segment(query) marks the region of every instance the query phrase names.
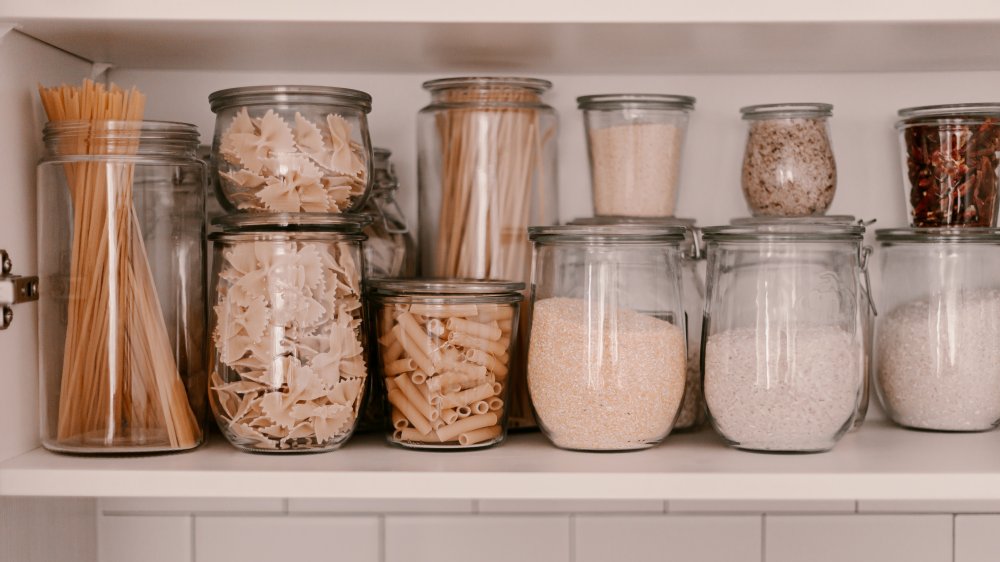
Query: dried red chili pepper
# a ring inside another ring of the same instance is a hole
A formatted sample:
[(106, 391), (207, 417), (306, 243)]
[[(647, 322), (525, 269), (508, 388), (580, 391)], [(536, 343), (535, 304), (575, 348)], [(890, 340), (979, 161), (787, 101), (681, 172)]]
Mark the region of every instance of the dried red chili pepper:
[(1000, 123), (995, 118), (969, 115), (949, 115), (936, 119), (920, 119), (919, 123), (903, 124), (903, 134), (906, 151), (906, 172), (910, 187), (909, 199), (912, 212), (912, 225), (918, 227), (971, 226), (993, 226), (997, 213), (1000, 159)]

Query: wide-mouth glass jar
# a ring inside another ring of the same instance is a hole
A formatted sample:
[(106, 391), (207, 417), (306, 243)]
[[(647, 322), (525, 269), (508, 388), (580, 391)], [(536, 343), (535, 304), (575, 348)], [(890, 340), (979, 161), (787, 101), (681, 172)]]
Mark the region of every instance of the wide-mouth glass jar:
[(370, 310), (375, 322), (379, 345), (379, 373), (390, 419), (387, 439), (391, 444), (420, 449), (463, 449), (488, 447), (502, 442), (505, 437), (512, 350), (516, 343), (523, 283), (464, 279), (429, 279), (395, 280), (381, 279), (368, 282)]
[(900, 142), (904, 195), (912, 227), (937, 227), (960, 226), (990, 227), (997, 226), (1000, 161), (1000, 103), (966, 103), (903, 108), (898, 113), (900, 119), (896, 124)]
[(364, 265), (362, 249), (364, 218), (346, 215), (299, 215), (231, 215), (218, 220), (224, 231), (211, 234), (214, 253), (211, 327), (212, 367), (208, 386), (211, 407), (222, 434), (235, 446), (246, 452), (284, 453), (329, 451), (340, 447), (353, 433), (361, 408), (367, 374), (361, 293)]
[(318, 86), (249, 86), (216, 91), (208, 96), (216, 120), (211, 163), (220, 202), (229, 212), (312, 212), (329, 213), (356, 212), (363, 206), (371, 185), (372, 153), (367, 117), (371, 109), (371, 96), (364, 92), (346, 88)]
[(671, 431), (683, 399), (686, 377), (686, 327), (681, 284), (681, 247), (685, 239), (685, 228), (653, 225), (531, 227), (530, 236), (535, 245), (527, 379), (536, 418), (544, 434), (559, 448), (582, 450), (628, 450), (648, 448), (658, 444)]
[(592, 182), (595, 215), (670, 217), (674, 215), (678, 194), (682, 156), (689, 116), (695, 105), (695, 97), (666, 94), (633, 94), (590, 95), (577, 98), (578, 106), (583, 112)]
[[(554, 109), (545, 103), (543, 97), (553, 84), (544, 79), (516, 77), (459, 77), (431, 80), (422, 85), (431, 95), (431, 102), (418, 113), (419, 244), (423, 277), (492, 279), (529, 282), (532, 250), (526, 227), (557, 223), (557, 155), (558, 120)], [(524, 381), (524, 356), (517, 356), (512, 364), (510, 427), (515, 428), (535, 426)], [(525, 341), (515, 351), (527, 350)], [(522, 325), (521, 333), (524, 338), (528, 332)]]
[(851, 426), (862, 391), (864, 376), (864, 323), (866, 308), (873, 307), (862, 285), (867, 277), (862, 225), (854, 225), (764, 224), (760, 225), (707, 227), (703, 230), (708, 261), (707, 290), (702, 347), (705, 398), (710, 419), (720, 435), (732, 446), (753, 451), (814, 452), (829, 450)]
[(416, 245), (409, 227), (408, 222), (396, 200), (396, 194), (399, 188), (399, 181), (390, 159), (392, 153), (388, 149), (374, 147), (373, 184), (370, 197), (361, 211), (372, 218), (372, 223), (364, 229), (367, 239), (364, 246), (367, 278), (400, 278), (413, 277), (416, 273)]
[(1000, 229), (967, 227), (946, 229), (938, 228), (893, 229), (877, 231), (882, 284), (876, 346), (876, 388), (882, 404), (893, 421), (908, 428), (947, 431), (981, 431), (991, 429), (1000, 422), (1000, 259)]
[(644, 225), (681, 227), (686, 229), (684, 242), (680, 245), (681, 255), (680, 261), (683, 305), (686, 324), (687, 356), (687, 377), (684, 396), (679, 413), (673, 427), (673, 431), (696, 429), (702, 425), (706, 418), (703, 394), (701, 388), (700, 354), (701, 324), (705, 297), (704, 266), (700, 232), (695, 225), (695, 219), (674, 218), (605, 217), (577, 218), (567, 224), (575, 226), (600, 225)]
[(194, 124), (145, 121), (50, 121), (43, 132), (47, 152), (38, 167), (38, 217), (40, 294), (39, 305), (39, 369), (41, 377), (41, 441), (49, 450), (88, 454), (175, 451), (194, 448), (203, 441), (205, 421), (205, 284), (203, 243), (204, 223), (205, 164), (196, 158), (199, 135)]
[(832, 115), (833, 106), (825, 103), (783, 103), (747, 106), (740, 109), (743, 119), (749, 124), (741, 178), (742, 189), (751, 214), (755, 216), (807, 216), (824, 214), (831, 204), (836, 190), (836, 166), (830, 139), (828, 118)]

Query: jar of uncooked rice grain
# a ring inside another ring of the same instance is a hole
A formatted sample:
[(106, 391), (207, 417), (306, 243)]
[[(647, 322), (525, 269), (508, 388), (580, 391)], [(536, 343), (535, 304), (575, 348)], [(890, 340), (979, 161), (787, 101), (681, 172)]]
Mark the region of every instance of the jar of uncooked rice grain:
[(558, 447), (579, 450), (619, 450), (642, 449), (657, 445), (672, 429), (683, 398), (686, 375), (685, 323), (681, 284), (681, 248), (685, 232), (684, 228), (654, 225), (532, 227), (529, 231), (535, 246), (528, 362), (528, 386), (538, 422), (544, 434)]
[(235, 446), (247, 452), (319, 452), (337, 449), (352, 435), (357, 422), (368, 373), (364, 357), (365, 333), (362, 326), (361, 286), (363, 266), (361, 245), (365, 218), (345, 215), (243, 215), (225, 216), (218, 221), (224, 230), (209, 236), (214, 244), (212, 319), (213, 366), (209, 383), (210, 404), (222, 434)]
[(578, 106), (583, 112), (592, 182), (595, 215), (673, 217), (676, 206), (683, 148), (689, 116), (694, 107), (695, 98), (689, 96), (661, 94), (607, 94), (578, 97)]
[(710, 420), (720, 435), (736, 448), (765, 451), (814, 452), (830, 450), (853, 423), (864, 378), (864, 321), (871, 304), (865, 287), (863, 226), (789, 223), (710, 227), (703, 229), (707, 256), (707, 290), (703, 335), (704, 392)]
[(482, 448), (500, 443), (505, 439), (512, 351), (516, 342), (523, 283), (479, 280), (444, 279), (386, 280), (372, 280), (368, 286), (369, 307), (376, 324), (379, 370), (391, 423), (386, 437), (390, 443), (410, 448), (429, 449)]
[(832, 105), (820, 103), (760, 104), (741, 108), (741, 114), (748, 123), (748, 134), (742, 169), (742, 189), (750, 211), (755, 216), (803, 216), (824, 214), (832, 202), (836, 188), (836, 166), (830, 141), (828, 119), (832, 114)]
[(705, 291), (703, 254), (701, 248), (700, 232), (695, 225), (695, 219), (671, 218), (618, 217), (598, 217), (579, 218), (567, 223), (574, 226), (597, 225), (653, 225), (682, 227), (686, 229), (685, 240), (681, 245), (681, 257), (680, 261), (683, 307), (686, 324), (687, 356), (687, 377), (684, 395), (677, 418), (672, 431), (693, 430), (702, 426), (706, 419), (701, 377), (700, 356), (701, 325), (703, 312)]
[(925, 228), (877, 230), (882, 280), (880, 312), (877, 322), (876, 359), (876, 388), (881, 401), (891, 419), (904, 427), (944, 431), (980, 431), (992, 429), (1000, 422), (1000, 278), (1000, 229), (965, 227), (951, 229)]

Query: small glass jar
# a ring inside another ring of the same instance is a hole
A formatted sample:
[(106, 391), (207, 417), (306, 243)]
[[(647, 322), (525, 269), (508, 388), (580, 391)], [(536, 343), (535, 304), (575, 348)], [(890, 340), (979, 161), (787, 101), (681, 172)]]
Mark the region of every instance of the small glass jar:
[(505, 439), (512, 348), (516, 345), (520, 307), (524, 287), (523, 283), (452, 279), (443, 280), (429, 279), (395, 280), (381, 279), (368, 283), (370, 310), (375, 321), (379, 344), (379, 367), (391, 422), (387, 437), (389, 443), (417, 449), (464, 449), (489, 447)]
[(399, 182), (390, 159), (391, 153), (388, 149), (374, 147), (373, 184), (371, 195), (361, 212), (371, 217), (373, 222), (363, 231), (367, 237), (364, 247), (366, 262), (366, 278), (400, 278), (413, 277), (416, 273), (416, 247), (406, 219), (395, 198), (399, 186)]
[(695, 98), (689, 96), (660, 94), (608, 94), (577, 97), (578, 106), (583, 112), (592, 182), (595, 214), (600, 216), (607, 215), (658, 217), (672, 217), (675, 211), (683, 150), (689, 116), (694, 107)]
[(880, 400), (891, 419), (903, 427), (943, 431), (982, 431), (995, 428), (1000, 420), (1000, 250), (1000, 229), (967, 227), (947, 229), (925, 228), (880, 230), (876, 232), (882, 278), (881, 311), (877, 324), (876, 359), (876, 387)]
[[(552, 86), (548, 80), (512, 77), (464, 77), (433, 80), (422, 85), (431, 95), (431, 103), (418, 112), (419, 236), (422, 275), (426, 277), (487, 279), (529, 282), (531, 263), (531, 245), (527, 235), (527, 226), (557, 223), (557, 171), (556, 150), (558, 127), (556, 112), (541, 99)], [(534, 427), (534, 422), (524, 380), (524, 356), (516, 356), (512, 366), (510, 427)], [(525, 340), (515, 350), (516, 354), (527, 349)], [(527, 329), (522, 325), (521, 338), (527, 337)]]
[(212, 234), (214, 257), (211, 327), (213, 365), (208, 386), (211, 407), (222, 434), (236, 447), (247, 452), (285, 453), (330, 451), (338, 448), (353, 434), (363, 399), (367, 374), (364, 352), (367, 337), (362, 326), (361, 284), (364, 267), (362, 249), (364, 217), (345, 215), (243, 215), (224, 216), (219, 222), (224, 231)]
[[(866, 307), (863, 324), (864, 352), (864, 380), (862, 384), (862, 393), (850, 432), (858, 431), (866, 419), (870, 402), (872, 382), (875, 317), (875, 307)], [(869, 226), (874, 223), (875, 219), (868, 221), (858, 219), (852, 215), (827, 215), (812, 217), (747, 217), (732, 219), (729, 224), (740, 226), (765, 225), (769, 224), (780, 225), (784, 224), (851, 225), (858, 224)], [(863, 279), (861, 287), (863, 301), (869, 302), (867, 279)], [(863, 257), (865, 261), (863, 270), (867, 272), (867, 261), (870, 256), (870, 248), (865, 247)]]
[(205, 164), (195, 157), (199, 138), (196, 126), (171, 122), (67, 121), (48, 123), (43, 134), (47, 151), (38, 169), (39, 276), (42, 289), (39, 301), (39, 369), (41, 376), (41, 442), (49, 450), (74, 453), (144, 453), (192, 449), (203, 442), (205, 421), (205, 286), (203, 242), (204, 222)]
[(679, 227), (630, 225), (531, 227), (530, 236), (535, 245), (527, 379), (536, 418), (544, 434), (559, 448), (579, 450), (628, 450), (650, 448), (663, 440), (673, 427), (684, 395), (686, 376), (686, 327), (681, 286), (681, 251), (685, 230)]
[(750, 450), (790, 452), (816, 452), (829, 450), (851, 426), (862, 391), (864, 375), (864, 320), (869, 302), (861, 280), (866, 279), (862, 225), (764, 224), (760, 225), (707, 227), (703, 230), (708, 262), (707, 290), (702, 347), (705, 397), (710, 419), (720, 435), (734, 447)]
[(900, 143), (904, 194), (913, 227), (940, 227), (959, 226), (990, 227), (997, 226), (1000, 161), (1000, 103), (967, 103), (903, 108), (898, 113), (900, 119), (896, 125)]
[(751, 214), (755, 216), (800, 216), (823, 215), (831, 205), (836, 189), (837, 177), (835, 160), (830, 141), (828, 119), (832, 114), (833, 105), (821, 103), (789, 103), (747, 106), (740, 109), (744, 120), (748, 121), (748, 134), (742, 169), (742, 189)]
[(701, 389), (700, 352), (701, 328), (705, 292), (703, 255), (701, 249), (700, 231), (696, 228), (694, 219), (671, 218), (598, 217), (575, 219), (567, 224), (575, 226), (600, 225), (653, 225), (681, 227), (686, 229), (685, 240), (681, 246), (681, 274), (683, 306), (686, 324), (687, 358), (687, 377), (684, 395), (679, 413), (673, 427), (673, 431), (692, 430), (699, 428), (704, 422), (706, 418), (703, 393)]
[(344, 88), (313, 86), (249, 86), (216, 91), (208, 96), (212, 111), (217, 114), (213, 142), (212, 167), (221, 204), (230, 212), (280, 212), (351, 213), (360, 210), (368, 196), (371, 184), (372, 152), (367, 117), (371, 109), (371, 96), (365, 92)]

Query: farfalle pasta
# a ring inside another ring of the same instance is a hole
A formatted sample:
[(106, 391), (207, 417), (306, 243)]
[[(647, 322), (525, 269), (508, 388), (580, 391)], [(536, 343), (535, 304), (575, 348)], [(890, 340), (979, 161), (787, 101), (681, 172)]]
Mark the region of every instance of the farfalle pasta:
[[(337, 88), (275, 86), (240, 88), (213, 93), (210, 97), (213, 110), (218, 114), (213, 157), (222, 203), (232, 211), (338, 213), (357, 210), (369, 187), (371, 148), (365, 115), (370, 108), (370, 97), (362, 92)], [(261, 103), (262, 98), (274, 103)]]
[[(480, 292), (492, 286), (493, 294), (461, 293), (471, 290), (464, 282), (441, 282), (421, 285), (421, 281), (383, 281), (372, 282), (383, 385), (390, 408), (390, 441), (404, 446), (424, 448), (479, 447), (499, 443), (504, 438), (509, 365), (520, 297), (516, 290), (504, 291), (511, 283), (474, 283)], [(427, 304), (428, 295), (419, 291), (441, 291), (435, 304)], [(467, 302), (477, 294), (482, 302)]]
[(353, 433), (361, 404), (367, 370), (363, 353), (358, 240), (336, 241), (342, 234), (309, 232), (229, 232), (215, 235), (217, 282), (215, 295), (213, 340), (215, 363), (210, 380), (211, 405), (220, 429), (235, 446), (252, 451), (290, 451), (331, 450), (342, 444)]

